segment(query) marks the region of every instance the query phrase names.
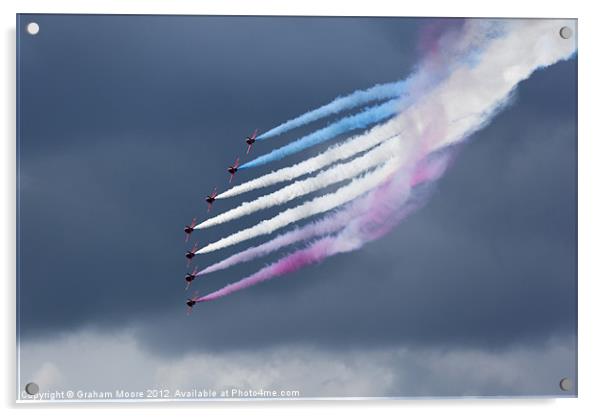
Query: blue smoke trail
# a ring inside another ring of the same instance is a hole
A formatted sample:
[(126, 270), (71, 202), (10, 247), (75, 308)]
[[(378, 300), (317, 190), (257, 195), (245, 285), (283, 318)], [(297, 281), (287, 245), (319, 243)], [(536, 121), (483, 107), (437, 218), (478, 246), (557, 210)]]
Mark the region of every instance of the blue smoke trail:
[(320, 119), (361, 105), (372, 101), (388, 99), (398, 97), (406, 90), (406, 80), (382, 84), (378, 84), (368, 89), (356, 91), (346, 96), (336, 98), (330, 103), (311, 111), (305, 113), (278, 126), (258, 136), (256, 140), (263, 140), (283, 133), (306, 124)]
[(271, 162), (276, 161), (310, 147), (327, 141), (347, 132), (358, 129), (363, 129), (372, 124), (379, 122), (392, 116), (400, 110), (401, 106), (401, 100), (395, 99), (379, 105), (373, 106), (359, 113), (341, 119), (324, 128), (320, 129), (284, 146), (252, 160), (240, 166), (239, 169), (244, 169), (257, 167)]

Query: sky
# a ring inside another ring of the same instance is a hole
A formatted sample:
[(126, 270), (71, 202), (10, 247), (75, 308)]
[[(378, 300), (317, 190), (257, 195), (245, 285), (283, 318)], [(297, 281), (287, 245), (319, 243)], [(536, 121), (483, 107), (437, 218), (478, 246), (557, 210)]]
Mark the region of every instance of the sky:
[[(195, 387), (299, 390), (302, 396), (336, 396), (576, 395), (558, 391), (558, 381), (565, 376), (576, 380), (577, 243), (576, 238), (577, 58), (540, 70), (518, 86), (511, 105), (467, 141), (425, 207), (406, 219), (391, 233), (356, 252), (335, 256), (317, 265), (201, 306), (187, 317), (184, 304), (185, 244), (182, 230), (192, 217), (207, 217), (204, 196), (217, 186), (220, 191), (229, 185), (226, 167), (247, 150), (243, 139), (257, 127), (260, 132), (354, 90), (407, 77), (421, 58), (421, 32), (434, 21), (403, 18), (355, 18), (21, 15), (22, 23), (33, 19), (41, 25), (38, 36), (19, 33), (19, 219), (18, 242), (20, 385), (35, 379), (43, 389), (98, 390)], [(205, 276), (193, 285), (202, 295), (258, 270), (279, 254)], [(252, 225), (277, 209), (202, 231), (197, 238), (207, 244), (238, 228)], [(316, 124), (255, 144), (254, 156), (314, 130)], [(195, 259), (202, 268), (236, 251), (230, 248)], [(305, 159), (306, 152), (269, 166), (274, 168)], [(235, 180), (246, 180), (263, 171), (245, 170)], [(217, 200), (213, 211), (221, 213), (229, 202)]]

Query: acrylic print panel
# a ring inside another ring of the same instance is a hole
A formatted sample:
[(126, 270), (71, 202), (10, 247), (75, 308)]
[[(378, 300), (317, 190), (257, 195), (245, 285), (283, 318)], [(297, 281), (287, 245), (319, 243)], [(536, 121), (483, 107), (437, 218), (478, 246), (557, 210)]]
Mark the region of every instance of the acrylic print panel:
[(573, 20), (287, 17), (42, 15), (18, 15), (18, 398), (23, 401), (154, 400), (447, 397), (452, 396), (576, 396), (576, 314), (577, 22)]

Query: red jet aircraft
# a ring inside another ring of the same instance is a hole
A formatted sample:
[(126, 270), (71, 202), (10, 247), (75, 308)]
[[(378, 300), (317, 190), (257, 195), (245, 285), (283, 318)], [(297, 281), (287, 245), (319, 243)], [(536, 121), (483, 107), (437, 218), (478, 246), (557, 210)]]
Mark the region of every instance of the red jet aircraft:
[(185, 240), (187, 243), (191, 234), (194, 230), (194, 228), (196, 225), (196, 218), (193, 218), (191, 224), (187, 225), (184, 229), (184, 231), (186, 234)]
[(215, 187), (212, 193), (205, 198), (205, 200), (208, 204), (208, 213), (211, 209), (212, 205), (214, 202), (218, 194), (217, 193), (217, 187)]
[(233, 178), (235, 173), (238, 171), (239, 163), (239, 158), (237, 158), (235, 162), (232, 166), (228, 167), (228, 170), (227, 170), (230, 174), (230, 181), (228, 182), (231, 182)]
[(254, 133), (246, 138), (246, 142), (248, 145), (247, 154), (249, 153), (254, 143), (255, 143), (258, 131), (258, 129), (255, 129)]
[(193, 248), (185, 253), (185, 256), (188, 260), (188, 264), (189, 266), (192, 259), (196, 254), (196, 252), (199, 248), (198, 247), (198, 242), (194, 244)]
[(196, 299), (198, 295), (198, 291), (195, 291), (195, 292), (192, 298), (187, 299), (186, 303), (187, 307), (187, 315), (191, 314), (192, 308), (197, 302), (195, 299)]
[(187, 273), (185, 277), (186, 285), (186, 290), (188, 289), (192, 282), (196, 278), (198, 273), (197, 269), (196, 265), (192, 272)]

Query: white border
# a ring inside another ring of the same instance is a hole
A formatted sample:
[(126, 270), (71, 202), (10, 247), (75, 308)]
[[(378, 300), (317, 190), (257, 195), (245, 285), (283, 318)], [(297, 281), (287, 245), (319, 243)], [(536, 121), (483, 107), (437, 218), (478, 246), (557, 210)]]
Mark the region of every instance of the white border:
[[(600, 247), (602, 200), (599, 194), (602, 164), (597, 161), (602, 157), (602, 134), (596, 120), (600, 118), (597, 98), (601, 95), (599, 45), (601, 24), (594, 7), (585, 2), (565, 1), (528, 2), (524, 0), (506, 0), (495, 2), (473, 2), (469, 0), (437, 1), (424, 0), (403, 2), (372, 0), (364, 2), (337, 0), (301, 0), (286, 2), (259, 0), (232, 0), (216, 2), (185, 0), (107, 0), (95, 2), (56, 0), (52, 1), (32, 0), (12, 1), (0, 1), (3, 34), (1, 67), (4, 98), (0, 105), (4, 137), (1, 143), (2, 167), (2, 236), (1, 264), (5, 267), (3, 295), (3, 332), (2, 355), (4, 372), (0, 381), (3, 408), (7, 408), (8, 414), (30, 415), (42, 412), (46, 415), (79, 415), (85, 406), (88, 415), (105, 415), (107, 410), (127, 410), (134, 414), (148, 416), (163, 415), (170, 409), (203, 408), (195, 413), (211, 410), (211, 414), (235, 415), (244, 410), (246, 415), (279, 415), (284, 411), (290, 415), (345, 413), (349, 416), (362, 416), (371, 412), (398, 416), (400, 411), (421, 415), (439, 414), (468, 416), (472, 415), (505, 416), (511, 413), (552, 416), (559, 415), (592, 415), (599, 402), (598, 395), (601, 347), (599, 326), (602, 270), (598, 261)], [(388, 401), (322, 401), (198, 403), (79, 404), (15, 404), (15, 119), (15, 17), (15, 13), (64, 13), (174, 14), (301, 15), (523, 17), (573, 17), (579, 20), (579, 399), (548, 399), (482, 400), (461, 399)]]

